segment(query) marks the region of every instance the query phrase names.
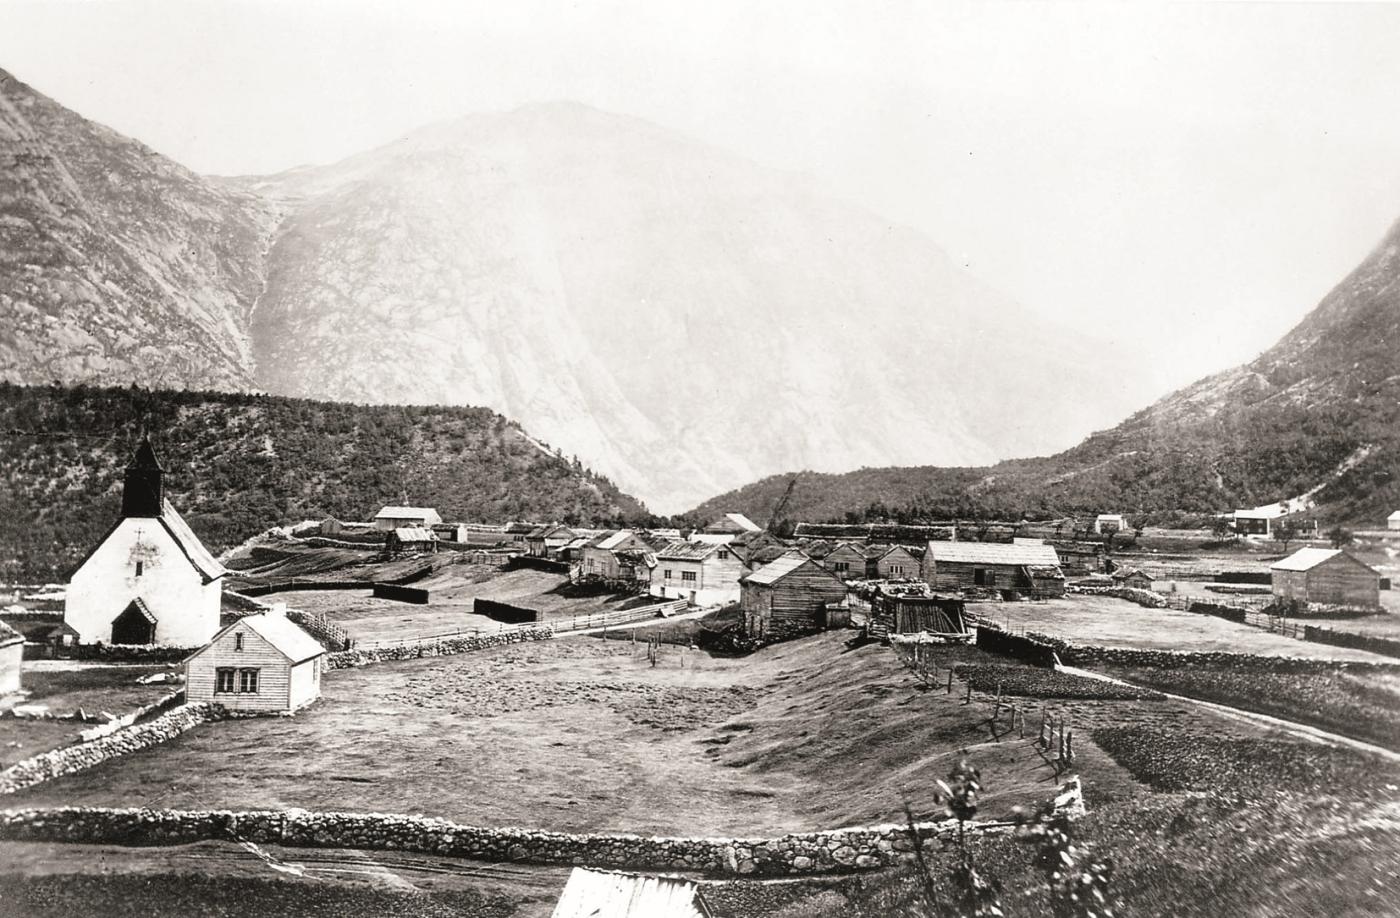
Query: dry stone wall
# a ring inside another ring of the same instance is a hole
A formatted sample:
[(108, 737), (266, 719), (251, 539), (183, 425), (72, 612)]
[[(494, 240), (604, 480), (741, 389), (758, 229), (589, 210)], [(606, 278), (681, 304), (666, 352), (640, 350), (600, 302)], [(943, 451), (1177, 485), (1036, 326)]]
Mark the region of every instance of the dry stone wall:
[(1331, 672), (1341, 670), (1360, 672), (1383, 672), (1400, 674), (1400, 664), (1378, 661), (1342, 661), (1259, 655), (1241, 652), (1175, 651), (1109, 647), (1073, 644), (1052, 636), (1028, 631), (1023, 637), (1053, 648), (1062, 663), (1069, 665), (1106, 664), (1163, 668), (1175, 668), (1183, 666), (1223, 666), (1273, 672)]
[(42, 753), (14, 764), (0, 772), (0, 794), (9, 794), (45, 781), (91, 768), (114, 757), (137, 751), (166, 741), (198, 725), (222, 717), (222, 710), (215, 705), (199, 704), (181, 706), (146, 723), (126, 728), (101, 738)]
[(554, 634), (551, 628), (525, 628), (484, 635), (447, 638), (431, 642), (393, 645), (370, 649), (355, 649), (327, 654), (326, 669), (350, 668), (383, 662), (467, 653), (504, 645), (552, 639)]
[[(652, 837), (622, 834), (578, 834), (467, 826), (441, 819), (419, 816), (301, 811), (168, 811), (104, 808), (58, 808), (0, 812), (0, 840), (141, 845), (181, 844), (204, 840), (234, 839), (285, 846), (395, 850), (489, 861), (557, 865), (575, 864), (649, 870), (686, 870), (725, 875), (777, 876), (856, 871), (891, 866), (908, 858), (914, 847), (908, 826), (894, 824), (785, 835), (771, 839)], [(1062, 787), (1055, 804), (1075, 816), (1083, 813), (1082, 793), (1077, 777)], [(919, 835), (927, 840), (956, 833), (955, 821), (918, 824)], [(971, 832), (1001, 832), (1009, 827), (1006, 823), (972, 823)]]

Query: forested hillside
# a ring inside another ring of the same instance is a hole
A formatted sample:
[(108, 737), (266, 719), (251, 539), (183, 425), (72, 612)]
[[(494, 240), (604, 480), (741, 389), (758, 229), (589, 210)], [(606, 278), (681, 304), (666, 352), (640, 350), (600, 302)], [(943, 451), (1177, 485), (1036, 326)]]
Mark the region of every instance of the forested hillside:
[(83, 387), (28, 387), (0, 383), (0, 475), (8, 485), (0, 491), (0, 560), (4, 579), (35, 579), (61, 576), (115, 520), (119, 504), (121, 474), (144, 423), (166, 468), (168, 495), (201, 538), (217, 551), (273, 524), (331, 515), (350, 520), (367, 520), (382, 504), (406, 501), (436, 506), (445, 518), (500, 522), (517, 519), (611, 522), (643, 516), (646, 508), (605, 479), (538, 445), (516, 424), (484, 408), (367, 406), (253, 395)]
[[(1291, 332), (1254, 362), (1201, 380), (1053, 457), (1010, 461), (983, 468), (904, 467), (868, 469), (841, 475), (800, 474), (781, 515), (796, 520), (1002, 516), (1118, 511), (1154, 516), (1258, 506), (1311, 494), (1321, 519), (1375, 527), (1400, 505), (1400, 224), (1396, 224), (1377, 248)], [(774, 476), (708, 501), (694, 512), (702, 518), (724, 510), (739, 510), (765, 520), (781, 502), (793, 475)]]

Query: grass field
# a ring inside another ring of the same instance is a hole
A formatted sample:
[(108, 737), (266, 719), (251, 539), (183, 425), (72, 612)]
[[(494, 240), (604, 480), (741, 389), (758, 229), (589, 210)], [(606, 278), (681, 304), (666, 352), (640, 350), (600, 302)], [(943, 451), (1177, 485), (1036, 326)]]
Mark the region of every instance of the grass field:
[[(170, 669), (162, 666), (100, 666), (44, 661), (27, 661), (23, 669), (22, 688), (30, 693), (24, 704), (47, 707), (55, 715), (70, 715), (80, 708), (91, 715), (103, 712), (122, 714), (154, 701), (174, 690), (176, 685), (165, 683), (141, 685), (136, 682), (139, 677)], [(93, 725), (73, 720), (35, 720), (0, 717), (0, 766), (7, 765), (44, 751), (79, 741), (81, 731)]]
[(1029, 603), (977, 605), (975, 611), (1016, 632), (1022, 629), (1044, 633), (1076, 644), (1186, 651), (1230, 651), (1272, 656), (1334, 660), (1391, 661), (1389, 658), (1361, 651), (1302, 641), (1214, 617), (1167, 609), (1148, 609), (1113, 597), (1072, 595), (1063, 599)]

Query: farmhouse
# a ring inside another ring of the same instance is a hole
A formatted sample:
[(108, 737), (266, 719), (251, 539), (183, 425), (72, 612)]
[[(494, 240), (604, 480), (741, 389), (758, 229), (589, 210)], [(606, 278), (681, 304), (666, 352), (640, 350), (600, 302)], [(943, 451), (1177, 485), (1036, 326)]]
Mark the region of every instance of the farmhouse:
[(923, 561), (923, 579), (938, 590), (948, 590), (978, 588), (1008, 592), (1024, 593), (1038, 598), (1064, 595), (1064, 578), (1055, 549), (1047, 544), (1017, 544), (974, 542), (929, 542)]
[(865, 556), (861, 547), (850, 542), (842, 542), (835, 545), (819, 562), (828, 570), (844, 580), (851, 579), (859, 579), (865, 577)]
[(1379, 608), (1379, 596), (1380, 576), (1378, 572), (1345, 551), (1314, 548), (1303, 548), (1271, 566), (1272, 594), (1281, 598), (1321, 604), (1368, 608)]
[(526, 549), (529, 556), (543, 558), (556, 558), (562, 549), (580, 535), (573, 530), (560, 524), (549, 524), (536, 527), (525, 538)]
[(792, 551), (741, 580), (741, 606), (747, 635), (753, 638), (780, 638), (844, 626), (848, 620), (848, 610), (831, 608), (842, 603), (848, 593), (845, 584), (840, 578), (800, 552)]
[(1080, 577), (1104, 571), (1104, 547), (1101, 543), (1072, 540), (1052, 540), (1047, 543), (1054, 547), (1061, 560), (1061, 566), (1065, 576)]
[(736, 602), (740, 595), (739, 579), (743, 573), (743, 565), (738, 556), (725, 545), (710, 543), (676, 541), (670, 543), (656, 552), (656, 564), (651, 573), (650, 593), (661, 598), (685, 599), (694, 605), (709, 605)]
[(325, 649), (320, 643), (280, 613), (265, 612), (244, 617), (220, 631), (207, 646), (197, 651), (185, 660), (186, 696), (190, 703), (217, 703), (231, 710), (243, 712), (283, 713), (297, 710), (318, 699)]
[(574, 866), (551, 918), (711, 918), (712, 914), (697, 884), (693, 881), (676, 877), (646, 876)]
[(398, 528), (427, 528), (443, 522), (437, 511), (433, 508), (401, 506), (385, 506), (374, 517), (375, 528), (386, 531)]
[(588, 540), (579, 553), (579, 577), (615, 580), (621, 578), (621, 564), (617, 552), (646, 552), (651, 550), (651, 546), (638, 534), (630, 529), (605, 532)]
[(1266, 510), (1252, 510), (1236, 509), (1233, 514), (1234, 531), (1238, 534), (1245, 535), (1256, 535), (1269, 536), (1272, 531), (1272, 522), (1279, 514)]
[(891, 580), (896, 579), (916, 579), (920, 576), (922, 551), (899, 545), (888, 547), (878, 558), (875, 565), (877, 579)]
[(21, 673), (23, 649), (25, 640), (22, 634), (4, 622), (0, 622), (0, 698), (18, 692), (21, 686)]
[(207, 643), (219, 628), (223, 566), (211, 555), (164, 496), (163, 470), (148, 439), (141, 442), (125, 472), (120, 518), (79, 565), (68, 583), (63, 622), (77, 634), (79, 643), (154, 644), (177, 647), (197, 647)]
[(1390, 514), (1387, 520), (1387, 529), (1393, 531), (1400, 531), (1400, 509)]
[(391, 553), (402, 552), (433, 552), (437, 550), (438, 537), (434, 531), (426, 528), (402, 527), (390, 530), (386, 537), (386, 550)]
[(1095, 520), (1094, 533), (1101, 534), (1123, 531), (1128, 528), (1123, 514), (1098, 514)]

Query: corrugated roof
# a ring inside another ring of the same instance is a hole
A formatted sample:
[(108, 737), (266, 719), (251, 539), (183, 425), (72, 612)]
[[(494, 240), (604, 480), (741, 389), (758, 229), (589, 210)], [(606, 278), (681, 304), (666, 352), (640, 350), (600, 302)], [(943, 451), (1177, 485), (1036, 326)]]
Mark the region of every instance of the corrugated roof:
[(1310, 570), (1320, 564), (1344, 553), (1340, 550), (1305, 547), (1272, 565), (1270, 570), (1277, 570), (1289, 572), (1301, 572)]
[(1059, 566), (1059, 558), (1053, 546), (979, 542), (952, 542), (930, 541), (926, 550), (935, 562), (968, 563), (981, 563), (1026, 566)]
[(675, 877), (647, 876), (579, 867), (574, 867), (552, 914), (552, 918), (710, 918), (711, 913), (695, 881)]
[(207, 582), (223, 576), (228, 572), (202, 543), (175, 509), (167, 498), (163, 503), (160, 521), (192, 564)]
[(375, 519), (385, 518), (396, 519), (423, 519), (427, 524), (441, 523), (442, 519), (435, 509), (424, 507), (396, 506), (385, 506), (376, 514)]

